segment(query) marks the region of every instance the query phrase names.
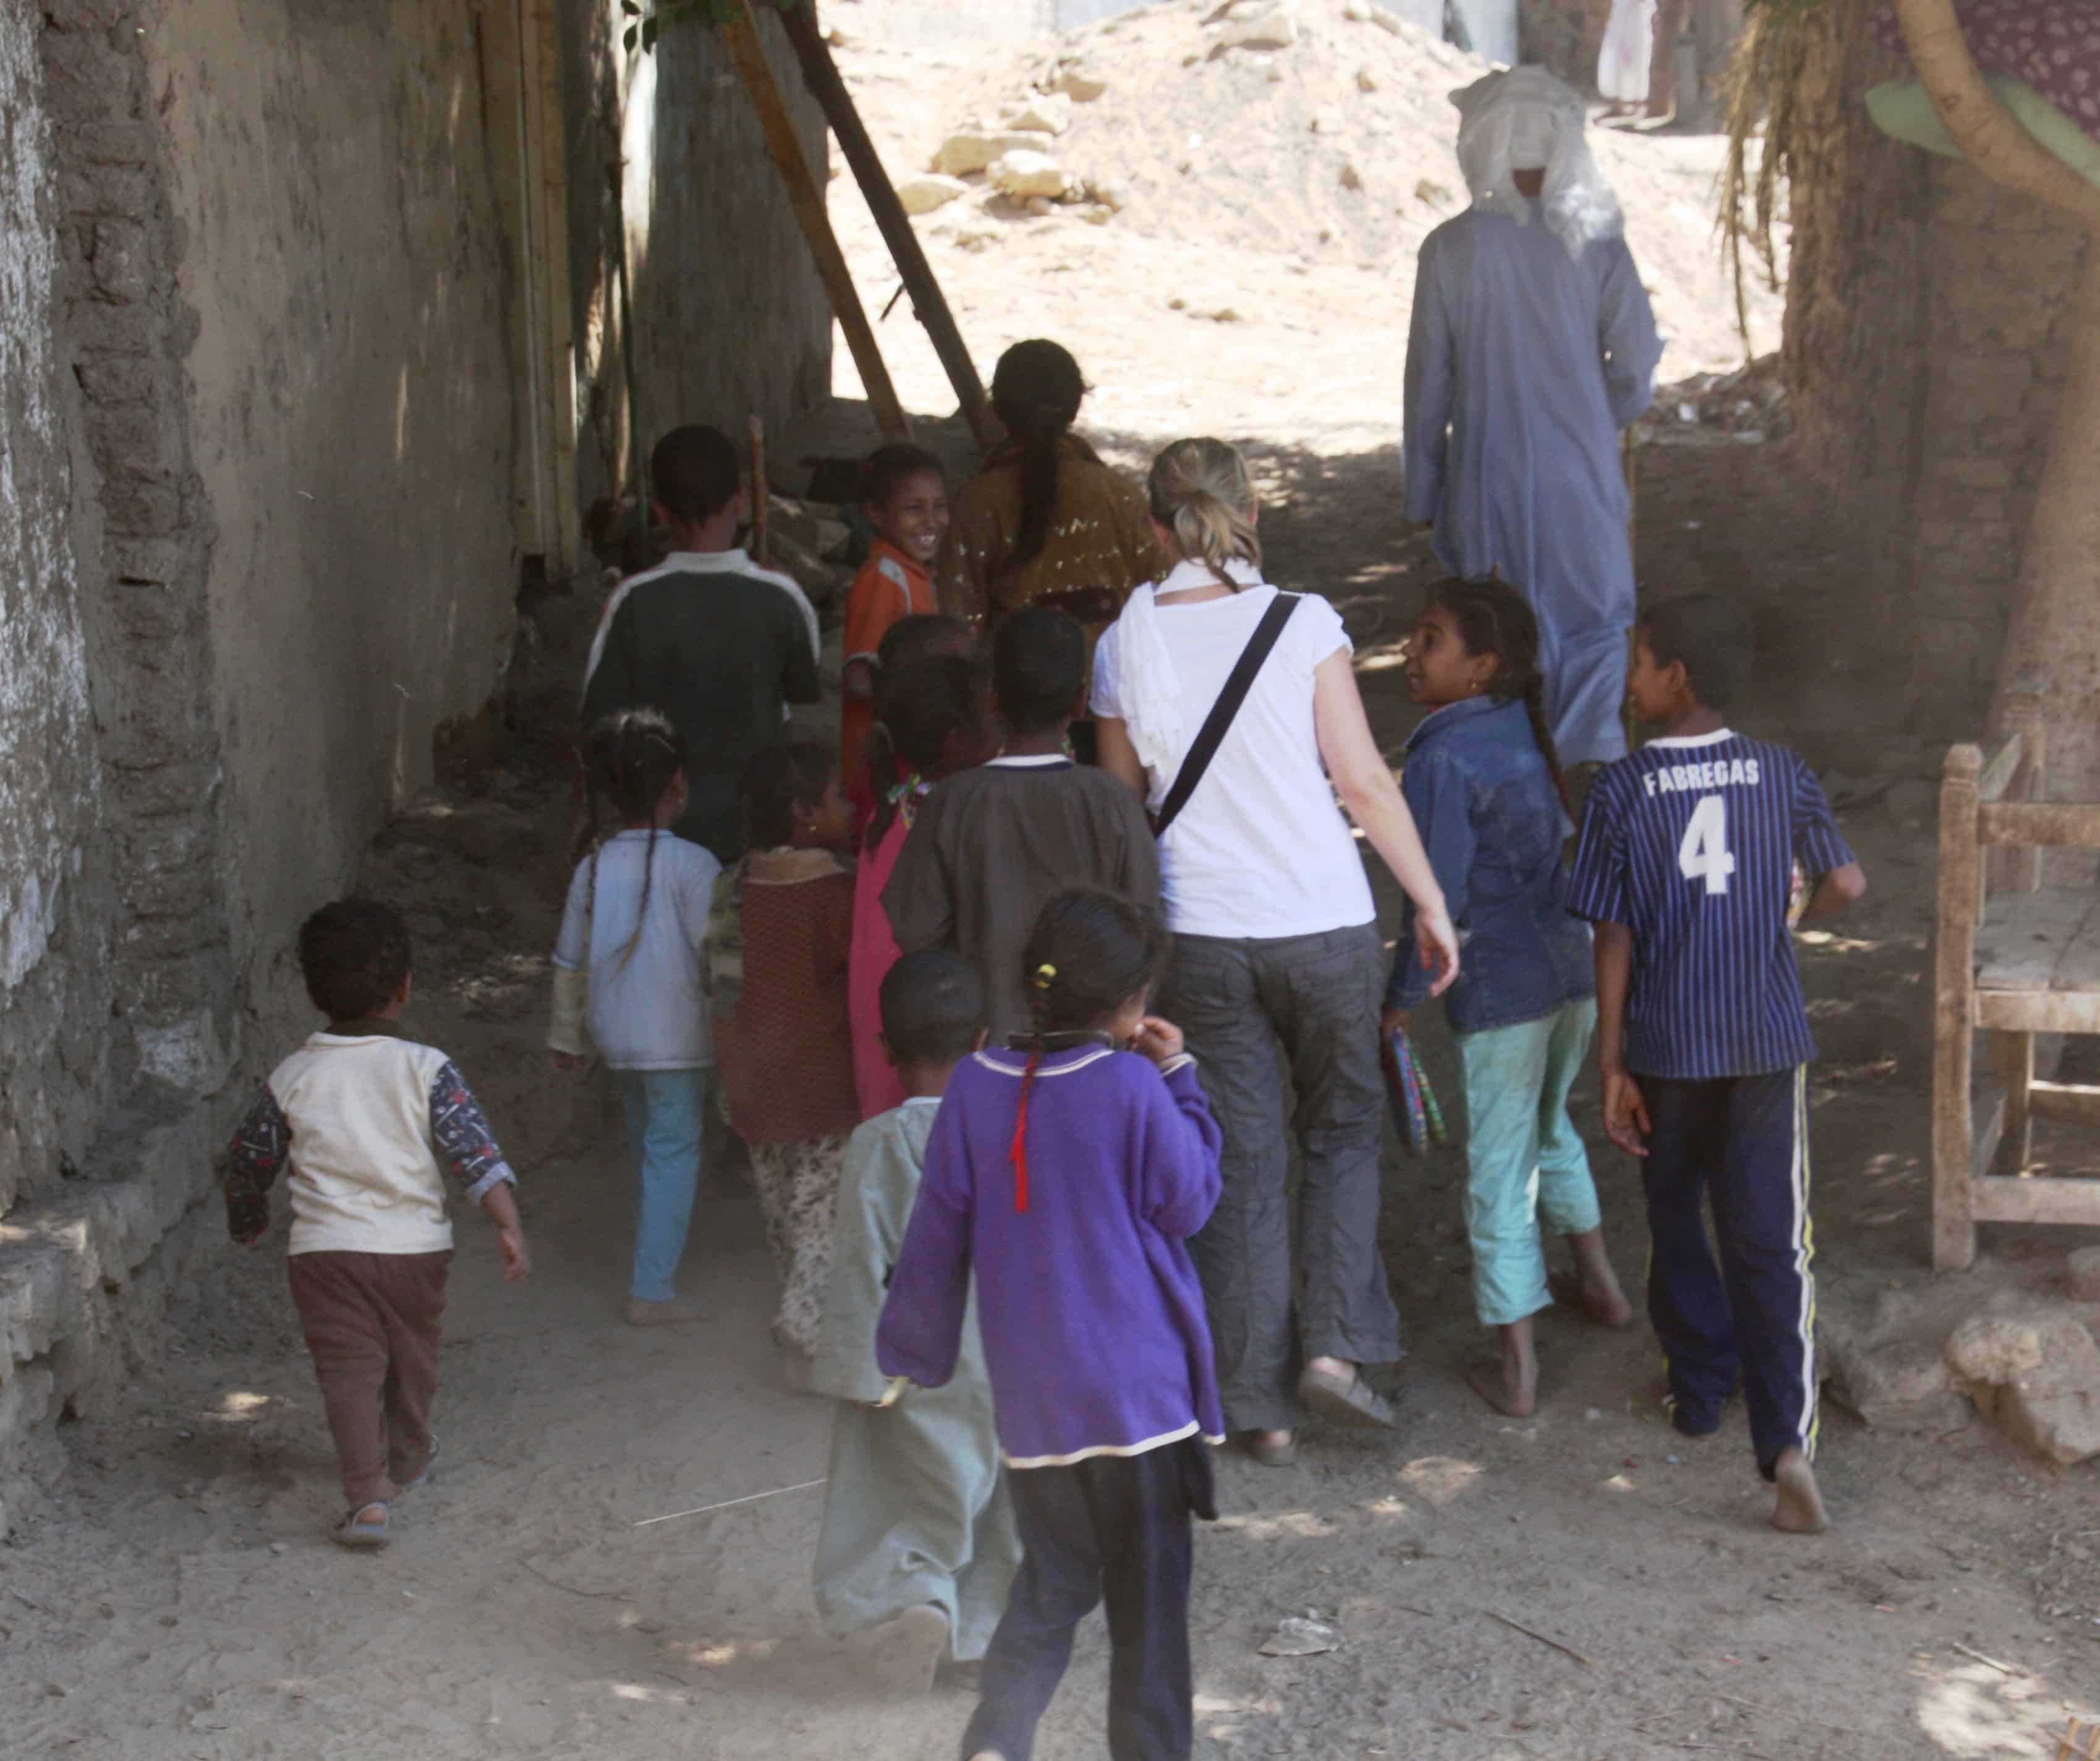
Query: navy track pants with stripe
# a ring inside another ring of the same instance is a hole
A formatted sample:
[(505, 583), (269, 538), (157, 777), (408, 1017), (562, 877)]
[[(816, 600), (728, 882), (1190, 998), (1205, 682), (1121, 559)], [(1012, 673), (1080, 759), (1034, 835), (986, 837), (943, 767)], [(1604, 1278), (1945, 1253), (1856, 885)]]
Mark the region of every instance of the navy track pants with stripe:
[[(1681, 1423), (1694, 1432), (1711, 1428), (1740, 1377), (1757, 1463), (1767, 1479), (1783, 1451), (1797, 1446), (1812, 1457), (1816, 1437), (1819, 1371), (1815, 1357), (1806, 1066), (1778, 1072), (1707, 1080), (1638, 1077), (1652, 1127), (1643, 1172), (1652, 1245), (1648, 1295), (1650, 1321), (1668, 1358), (1671, 1396)], [(1719, 1265), (1709, 1248), (1703, 1212), (1710, 1199)]]

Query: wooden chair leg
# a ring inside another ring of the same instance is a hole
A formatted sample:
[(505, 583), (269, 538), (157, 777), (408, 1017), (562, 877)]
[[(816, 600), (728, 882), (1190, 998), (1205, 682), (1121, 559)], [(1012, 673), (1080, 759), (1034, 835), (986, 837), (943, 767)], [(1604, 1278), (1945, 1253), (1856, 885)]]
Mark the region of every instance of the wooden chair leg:
[(1976, 1251), (1972, 1179), (1974, 1149), (1970, 1029), (1965, 1022), (1952, 1023), (1943, 1019), (1939, 1026), (1935, 1063), (1933, 1132), (1933, 1263), (1935, 1271), (1965, 1269), (1973, 1264)]
[(2006, 1111), (1995, 1172), (2016, 1176), (2032, 1162), (2032, 1092), (2035, 1070), (2034, 1034), (2023, 1031), (2004, 1031), (1994, 1035), (1994, 1063), (2005, 1091)]

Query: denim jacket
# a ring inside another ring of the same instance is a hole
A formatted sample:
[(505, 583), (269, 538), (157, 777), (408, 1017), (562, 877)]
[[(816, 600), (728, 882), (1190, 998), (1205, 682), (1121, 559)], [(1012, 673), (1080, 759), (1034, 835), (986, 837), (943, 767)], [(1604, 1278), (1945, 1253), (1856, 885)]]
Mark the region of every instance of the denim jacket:
[[(1522, 703), (1480, 698), (1445, 706), (1422, 722), (1408, 740), (1401, 785), (1459, 936), (1462, 973), (1445, 997), (1448, 1022), (1454, 1032), (1473, 1032), (1538, 1019), (1595, 993), (1590, 931), (1566, 910), (1567, 876), (1562, 850), (1569, 825)], [(1414, 942), (1414, 907), (1407, 903), (1387, 1001), (1390, 1007), (1413, 1008), (1427, 1000), (1431, 974), (1422, 968)]]

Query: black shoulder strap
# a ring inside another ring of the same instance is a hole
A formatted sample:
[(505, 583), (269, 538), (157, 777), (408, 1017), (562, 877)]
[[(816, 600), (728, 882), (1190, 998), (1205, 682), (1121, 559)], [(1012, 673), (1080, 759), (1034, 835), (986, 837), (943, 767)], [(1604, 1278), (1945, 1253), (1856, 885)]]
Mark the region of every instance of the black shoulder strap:
[(1187, 753), (1152, 823), (1155, 837), (1162, 836), (1185, 805), (1204, 775), (1242, 704), (1254, 682), (1302, 596), (1278, 592), (1249, 639)]

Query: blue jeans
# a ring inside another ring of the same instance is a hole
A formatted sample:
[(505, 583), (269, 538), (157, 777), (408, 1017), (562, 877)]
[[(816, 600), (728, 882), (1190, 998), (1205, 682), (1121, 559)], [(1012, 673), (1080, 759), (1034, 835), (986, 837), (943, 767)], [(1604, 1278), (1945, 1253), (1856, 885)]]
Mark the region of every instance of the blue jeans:
[(1485, 1326), (1511, 1325), (1551, 1305), (1540, 1225), (1563, 1236), (1585, 1234), (1600, 1226), (1600, 1211), (1582, 1140), (1567, 1114), (1568, 1092), (1582, 1069), (1594, 1030), (1597, 1005), (1586, 998), (1535, 1021), (1456, 1035), (1467, 1100), (1468, 1178), (1464, 1207), (1472, 1258), (1472, 1283), (1478, 1317)]
[(630, 1287), (631, 1297), (642, 1301), (669, 1301), (675, 1295), (674, 1278), (686, 1243), (700, 1165), (708, 1072), (699, 1068), (655, 1070), (617, 1070), (616, 1076), (639, 1182), (637, 1231)]

